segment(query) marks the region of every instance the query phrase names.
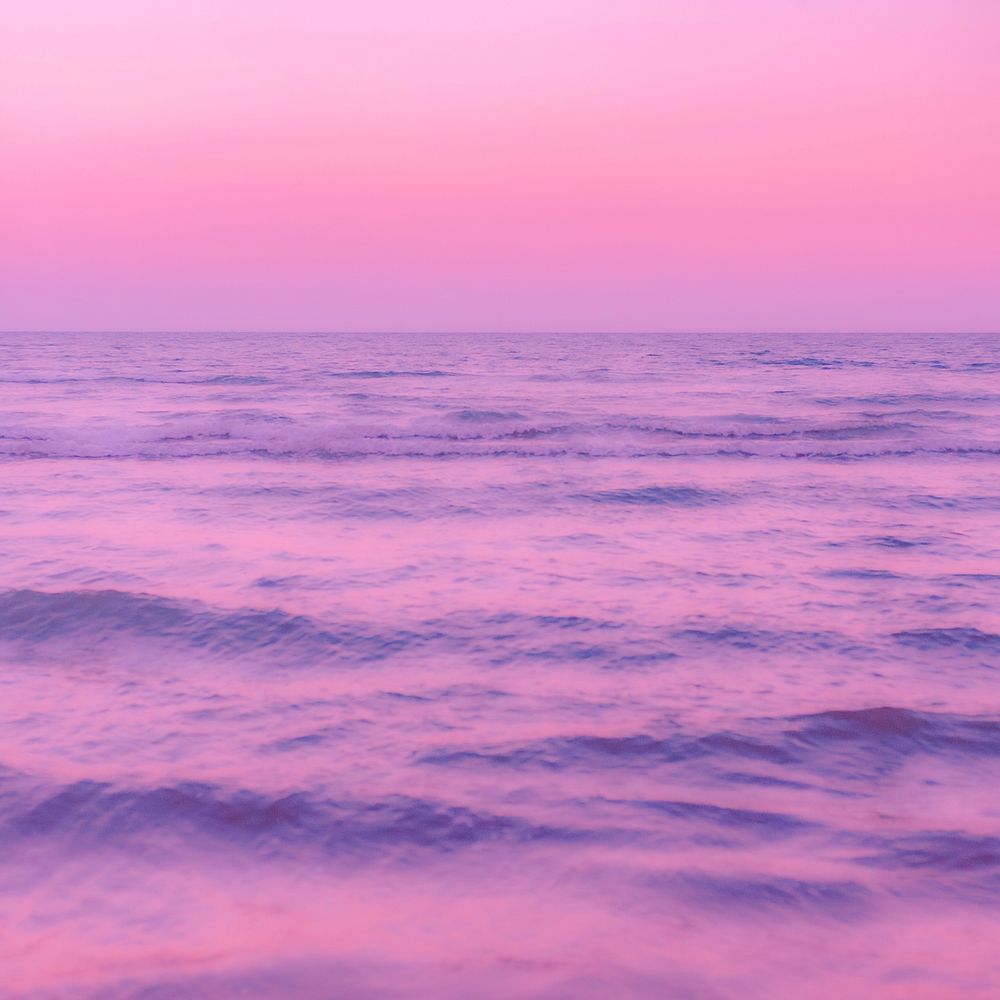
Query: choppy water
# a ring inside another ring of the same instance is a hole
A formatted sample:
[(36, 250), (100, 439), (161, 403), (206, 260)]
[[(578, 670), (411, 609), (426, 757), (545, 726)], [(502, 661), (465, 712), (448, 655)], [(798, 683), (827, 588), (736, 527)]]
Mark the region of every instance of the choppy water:
[(9, 998), (687, 998), (994, 997), (1000, 994), (1000, 355), (992, 338), (162, 336), (6, 335), (0, 342), (0, 659), (0, 997)]

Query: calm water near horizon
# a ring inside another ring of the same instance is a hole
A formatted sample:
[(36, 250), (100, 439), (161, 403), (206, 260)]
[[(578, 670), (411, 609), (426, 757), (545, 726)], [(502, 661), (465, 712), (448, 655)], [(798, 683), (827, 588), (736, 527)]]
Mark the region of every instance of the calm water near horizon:
[(0, 999), (7, 1000), (442, 998), (770, 1000), (997, 998), (1000, 985), (1000, 338), (984, 336), (491, 336), (1, 334), (0, 339)]

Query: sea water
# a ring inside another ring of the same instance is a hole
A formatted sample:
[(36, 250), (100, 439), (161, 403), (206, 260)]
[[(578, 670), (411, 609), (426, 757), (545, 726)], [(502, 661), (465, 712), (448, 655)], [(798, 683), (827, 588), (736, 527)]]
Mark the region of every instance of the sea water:
[(0, 343), (0, 997), (10, 998), (539, 998), (992, 998), (1000, 994), (1000, 341), (988, 337), (4, 334)]

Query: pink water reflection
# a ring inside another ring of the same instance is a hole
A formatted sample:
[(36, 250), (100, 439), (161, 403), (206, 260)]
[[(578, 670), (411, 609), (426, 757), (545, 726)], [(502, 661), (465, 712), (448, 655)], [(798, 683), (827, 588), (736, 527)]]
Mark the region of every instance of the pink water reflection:
[(818, 342), (805, 338), (437, 338), (153, 339), (41, 335), (10, 344), (2, 404), (4, 586), (0, 599), (0, 788), (3, 810), (3, 998), (326, 997), (992, 997), (1000, 980), (997, 913), (998, 623), (995, 342), (982, 338)]

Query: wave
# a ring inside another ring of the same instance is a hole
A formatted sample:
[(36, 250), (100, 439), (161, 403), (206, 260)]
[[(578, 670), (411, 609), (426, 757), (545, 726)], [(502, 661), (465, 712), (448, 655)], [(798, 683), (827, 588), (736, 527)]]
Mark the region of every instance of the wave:
[(961, 403), (970, 405), (1000, 402), (1000, 393), (946, 391), (930, 392), (918, 391), (914, 392), (889, 392), (861, 395), (847, 394), (835, 396), (818, 397), (813, 400), (820, 405), (835, 406), (850, 404), (895, 406), (919, 404)]
[(646, 881), (651, 887), (666, 891), (698, 906), (718, 909), (727, 914), (742, 910), (749, 910), (755, 913), (777, 910), (807, 911), (812, 916), (851, 922), (873, 909), (874, 897), (870, 889), (857, 881), (845, 880), (833, 881), (811, 880), (769, 875), (724, 875), (707, 872), (690, 871), (652, 876)]
[(19, 378), (11, 377), (0, 378), (0, 384), (19, 385), (65, 385), (110, 384), (201, 386), (225, 385), (242, 386), (273, 385), (275, 380), (266, 376), (245, 374), (227, 374), (189, 378), (178, 378), (129, 375), (116, 374), (112, 375), (28, 377)]
[(920, 546), (926, 543), (910, 539), (906, 539), (891, 535), (879, 535), (877, 536), (871, 536), (865, 539), (866, 544), (882, 548), (895, 549), (908, 549)]
[(652, 486), (572, 494), (574, 499), (588, 500), (597, 503), (637, 505), (698, 507), (721, 502), (729, 498), (724, 493), (690, 486)]
[(12, 840), (54, 838), (71, 841), (76, 849), (87, 846), (144, 844), (165, 849), (189, 843), (191, 837), (243, 847), (260, 847), (272, 852), (314, 849), (329, 854), (382, 854), (397, 848), (423, 848), (443, 852), (488, 842), (542, 842), (580, 840), (582, 831), (533, 823), (520, 817), (476, 812), (463, 807), (409, 796), (393, 796), (377, 801), (334, 801), (301, 791), (273, 797), (245, 789), (232, 790), (206, 783), (186, 783), (149, 788), (119, 788), (104, 782), (82, 781), (41, 796), (40, 800), (23, 809), (8, 801), (2, 836), (9, 848)]
[[(279, 607), (230, 609), (129, 590), (99, 589), (47, 590), (0, 590), (0, 641), (19, 649), (62, 658), (74, 647), (134, 659), (142, 647), (195, 656), (200, 660), (227, 660), (287, 667), (334, 666), (373, 666), (401, 657), (458, 654), (489, 668), (559, 664), (606, 671), (653, 670), (685, 658), (696, 660), (734, 653), (801, 655), (876, 659), (901, 658), (900, 646), (930, 651), (950, 648), (990, 653), (1000, 648), (1000, 638), (969, 628), (917, 630), (859, 639), (836, 631), (772, 630), (704, 620), (670, 626), (577, 616), (468, 611), (418, 619), (396, 627), (359, 619), (339, 620), (288, 613)], [(262, 591), (278, 595), (324, 585), (293, 577), (260, 577), (253, 583)]]
[[(855, 858), (856, 862), (874, 867), (894, 869), (932, 869), (945, 872), (981, 872), (1000, 869), (1000, 836), (977, 836), (951, 831), (947, 832), (924, 832), (885, 839), (879, 852)], [(994, 891), (1000, 891), (1000, 885)]]
[(648, 800), (634, 803), (642, 808), (673, 819), (734, 829), (744, 832), (751, 831), (765, 837), (788, 836), (807, 830), (815, 829), (819, 824), (789, 814), (725, 807), (707, 803), (693, 802)]
[(435, 378), (452, 376), (456, 373), (448, 371), (435, 369), (401, 370), (391, 369), (349, 369), (341, 371), (329, 371), (322, 373), (324, 378), (337, 379), (343, 378), (347, 379), (358, 378), (362, 379), (407, 378)]
[(422, 763), (441, 765), (483, 764), (491, 766), (542, 768), (554, 770), (621, 768), (645, 767), (678, 763), (718, 756), (732, 756), (783, 764), (797, 763), (797, 757), (788, 750), (767, 741), (727, 732), (703, 736), (677, 735), (658, 737), (645, 733), (616, 736), (582, 735), (552, 738), (533, 743), (508, 747), (489, 747), (473, 749), (432, 751), (419, 757)]
[(776, 359), (760, 357), (754, 359), (754, 364), (770, 367), (785, 367), (796, 368), (800, 367), (813, 368), (850, 368), (855, 367), (868, 368), (875, 367), (875, 361), (839, 358), (820, 358), (812, 356), (804, 356)]
[[(224, 610), (195, 602), (117, 590), (79, 590), (52, 592), (13, 590), (0, 593), (0, 641), (41, 652), (50, 645), (54, 656), (64, 657), (67, 644), (127, 653), (138, 643), (202, 657), (299, 667), (323, 665), (370, 666), (413, 651), (462, 652), (492, 666), (542, 662), (589, 663), (604, 669), (640, 668), (674, 659), (677, 654), (663, 645), (663, 638), (655, 630), (639, 636), (621, 632), (618, 624), (571, 616), (470, 614), (418, 621), (409, 628), (380, 628), (364, 622), (328, 622), (275, 609)], [(263, 577), (258, 587), (281, 590), (282, 581)], [(596, 643), (588, 638), (592, 632), (608, 637)]]
[(181, 647), (223, 657), (250, 658), (266, 657), (268, 661), (292, 666), (327, 661), (371, 664), (429, 638), (403, 629), (375, 632), (359, 626), (341, 625), (334, 630), (304, 616), (273, 610), (220, 611), (192, 602), (182, 602), (157, 596), (110, 590), (96, 591), (83, 590), (51, 593), (17, 589), (0, 594), (0, 640), (33, 646), (62, 641), (98, 643), (124, 638)]
[(455, 411), (450, 415), (457, 420), (469, 423), (488, 423), (500, 421), (508, 421), (525, 419), (523, 414), (517, 411), (503, 411), (483, 409), (467, 408)]
[[(202, 397), (200, 412), (162, 404), (147, 423), (132, 421), (84, 421), (74, 425), (40, 423), (28, 413), (18, 420), (9, 414), (0, 432), (0, 455), (8, 459), (53, 458), (109, 458), (184, 459), (235, 456), (269, 459), (343, 460), (350, 458), (390, 458), (619, 457), (638, 458), (702, 457), (852, 460), (919, 455), (993, 455), (999, 453), (992, 433), (971, 434), (968, 422), (953, 426), (936, 417), (931, 424), (884, 414), (839, 419), (751, 414), (664, 417), (625, 414), (570, 418), (550, 410), (537, 411), (470, 405), (431, 415), (412, 408), (410, 397), (384, 396), (377, 421), (367, 420), (360, 414), (371, 411), (369, 397), (340, 400), (335, 420), (329, 414), (306, 416), (276, 411), (270, 398), (253, 407), (245, 395), (222, 406)], [(267, 384), (265, 376), (218, 375), (187, 383), (193, 386)]]
[(1000, 758), (1000, 719), (920, 712), (890, 707), (835, 711), (756, 722), (747, 732), (721, 731), (707, 734), (671, 733), (660, 735), (644, 733), (615, 736), (573, 735), (514, 745), (440, 749), (421, 755), (420, 763), (442, 766), (473, 766), (513, 768), (540, 768), (553, 771), (658, 768), (689, 764), (729, 767), (733, 759), (781, 766), (790, 770), (780, 777), (792, 777), (795, 770), (854, 781), (898, 769), (906, 759), (918, 754), (943, 755), (966, 759)]
[(790, 718), (799, 725), (789, 732), (793, 739), (810, 747), (830, 747), (842, 745), (846, 742), (870, 748), (879, 748), (902, 754), (952, 752), (981, 756), (1000, 756), (1000, 720), (994, 718), (923, 712), (891, 707), (881, 707), (872, 709), (831, 711)]
[(218, 434), (164, 436), (148, 442), (103, 441), (99, 442), (54, 442), (49, 438), (9, 435), (0, 436), (0, 458), (11, 460), (60, 460), (81, 461), (135, 459), (145, 461), (162, 461), (237, 458), (286, 461), (350, 462), (371, 459), (385, 460), (400, 459), (450, 461), (519, 459), (549, 461), (563, 459), (597, 460), (602, 459), (661, 460), (709, 459), (736, 460), (784, 460), (800, 462), (865, 463), (883, 460), (927, 458), (994, 459), (1000, 456), (1000, 446), (922, 446), (876, 449), (838, 450), (804, 449), (750, 450), (746, 445), (735, 448), (662, 448), (611, 446), (492, 447), (442, 446), (439, 442), (427, 441), (422, 446), (384, 439), (363, 446), (361, 440), (287, 443), (237, 441), (224, 431)]
[(822, 571), (824, 576), (835, 579), (882, 580), (896, 580), (905, 579), (902, 575), (888, 570), (880, 569), (854, 568), (845, 568)]
[(697, 627), (687, 627), (673, 632), (673, 638), (703, 647), (726, 647), (743, 651), (757, 651), (766, 652), (781, 648), (803, 652), (831, 651), (848, 652), (857, 652), (862, 644), (841, 634), (834, 632), (788, 630), (782, 631), (743, 627), (733, 625), (711, 626), (704, 625)]
[(1000, 635), (985, 632), (973, 627), (954, 627), (950, 628), (933, 628), (908, 630), (894, 633), (894, 637), (900, 644), (926, 651), (943, 650), (964, 650), (978, 652), (1000, 652)]

